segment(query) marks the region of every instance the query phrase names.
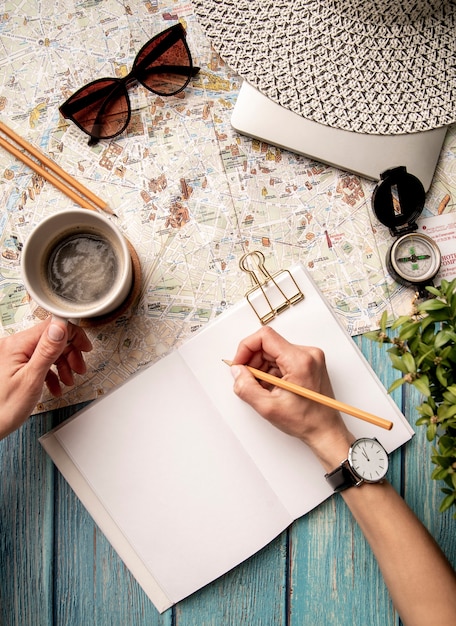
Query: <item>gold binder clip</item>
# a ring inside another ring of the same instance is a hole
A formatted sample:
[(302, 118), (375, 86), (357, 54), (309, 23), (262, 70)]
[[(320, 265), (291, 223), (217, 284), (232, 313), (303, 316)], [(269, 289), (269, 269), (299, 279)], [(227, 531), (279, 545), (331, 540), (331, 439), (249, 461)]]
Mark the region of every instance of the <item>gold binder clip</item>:
[(239, 263), (240, 268), (244, 271), (249, 274), (253, 283), (253, 287), (244, 295), (262, 324), (267, 324), (277, 315), (288, 308), (289, 306), (298, 302), (304, 298), (304, 295), (299, 288), (289, 270), (282, 270), (272, 275), (267, 271), (264, 265), (265, 259), (263, 253), (256, 251), (252, 251), (242, 256)]

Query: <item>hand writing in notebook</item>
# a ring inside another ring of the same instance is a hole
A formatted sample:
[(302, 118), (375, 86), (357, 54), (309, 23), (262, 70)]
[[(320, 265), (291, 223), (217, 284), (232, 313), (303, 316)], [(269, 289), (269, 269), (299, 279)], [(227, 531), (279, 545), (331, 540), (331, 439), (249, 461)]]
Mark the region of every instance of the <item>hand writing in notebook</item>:
[[(82, 328), (58, 319), (49, 319), (33, 327), (10, 336), (0, 339), (0, 440), (20, 426), (29, 416), (38, 402), (45, 382), (53, 396), (61, 395), (61, 382), (66, 385), (74, 384), (73, 373), (84, 374), (86, 369), (82, 353), (92, 350), (91, 344)], [(51, 369), (54, 363), (57, 371)]]
[[(354, 438), (347, 430), (339, 412), (276, 387), (269, 389), (267, 384), (259, 384), (254, 377), (232, 365), (232, 375), (239, 374), (235, 383), (235, 392), (252, 406), (255, 410), (281, 430), (304, 441), (323, 460), (326, 453), (326, 438), (334, 448), (337, 442), (342, 454), (347, 451)], [(262, 330), (241, 342), (232, 363), (243, 363), (325, 395), (333, 397), (333, 393), (325, 364), (325, 356), (319, 348), (298, 346), (288, 342), (270, 327), (265, 326)], [(333, 459), (329, 458), (327, 463), (331, 464)]]
[[(363, 483), (358, 487), (343, 490), (342, 496), (365, 535), (378, 561), (395, 606), (404, 622), (417, 625), (437, 623), (441, 626), (456, 623), (456, 574), (431, 536), (418, 519), (387, 481), (375, 484)], [(271, 387), (259, 382), (243, 365), (248, 365), (326, 395), (332, 395), (331, 385), (326, 368), (324, 355), (320, 349), (291, 344), (270, 327), (263, 327), (257, 332), (241, 341), (232, 362), (231, 371), (235, 379), (234, 392), (257, 411), (264, 418), (283, 431), (300, 439), (309, 446), (322, 465), (322, 472), (331, 472), (347, 458), (349, 449), (355, 438), (348, 430), (338, 412), (277, 387)], [(422, 593), (422, 580), (426, 580), (426, 594)], [(436, 602), (435, 597), (446, 598), (446, 601)]]

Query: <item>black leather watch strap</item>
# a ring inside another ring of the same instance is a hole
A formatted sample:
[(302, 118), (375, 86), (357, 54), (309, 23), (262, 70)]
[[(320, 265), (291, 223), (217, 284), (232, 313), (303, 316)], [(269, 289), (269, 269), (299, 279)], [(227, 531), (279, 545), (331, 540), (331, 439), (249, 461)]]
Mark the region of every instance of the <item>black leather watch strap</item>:
[(357, 486), (363, 482), (362, 479), (355, 477), (350, 468), (347, 459), (340, 464), (341, 465), (331, 472), (325, 475), (326, 480), (336, 493), (343, 491), (353, 486)]

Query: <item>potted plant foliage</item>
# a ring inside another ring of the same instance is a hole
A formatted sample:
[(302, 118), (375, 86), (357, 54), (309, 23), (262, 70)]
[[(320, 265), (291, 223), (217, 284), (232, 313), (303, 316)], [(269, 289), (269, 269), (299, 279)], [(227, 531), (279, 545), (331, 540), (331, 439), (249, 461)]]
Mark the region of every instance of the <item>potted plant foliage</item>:
[(432, 444), (431, 461), (435, 465), (431, 477), (436, 480), (443, 481), (442, 491), (444, 495), (440, 505), (441, 512), (456, 506), (456, 279), (450, 282), (442, 280), (440, 287), (426, 287), (431, 297), (417, 304), (412, 315), (399, 317), (391, 326), (392, 333), (387, 332), (387, 313), (383, 314), (380, 325), (380, 330), (365, 334), (369, 339), (391, 345), (388, 351), (393, 367), (401, 372), (402, 376), (391, 385), (388, 391), (392, 391), (405, 383), (413, 385), (424, 397), (424, 401), (417, 408), (419, 418), (415, 424), (426, 427), (427, 440)]

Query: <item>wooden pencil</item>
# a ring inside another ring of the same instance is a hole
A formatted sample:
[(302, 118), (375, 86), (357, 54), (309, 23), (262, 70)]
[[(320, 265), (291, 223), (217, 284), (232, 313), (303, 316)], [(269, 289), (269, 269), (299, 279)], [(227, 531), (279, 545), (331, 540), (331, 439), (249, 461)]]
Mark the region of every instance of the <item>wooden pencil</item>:
[(96, 210), (95, 207), (52, 174), (40, 166), (32, 159), (13, 146), (1, 137), (0, 138), (0, 146), (2, 147), (29, 167), (57, 188), (82, 207), (87, 209)]
[[(250, 366), (245, 366), (253, 375), (256, 378), (263, 381), (306, 398), (355, 417), (390, 431), (393, 427), (393, 423), (383, 418), (376, 416), (365, 411), (344, 403), (332, 398), (300, 386), (296, 384), (274, 376)], [(233, 362), (222, 359), (226, 364), (232, 366)]]
[[(39, 161), (44, 167), (41, 166), (17, 148), (0, 136), (0, 145), (14, 156), (20, 160), (77, 203), (84, 208), (92, 209), (94, 208), (90, 203), (110, 214), (114, 214), (108, 204), (62, 169), (62, 168), (2, 122), (0, 120), (0, 130), (11, 139)], [(46, 170), (45, 167), (53, 172), (63, 180), (61, 180)], [(81, 196), (74, 191), (75, 189)]]

